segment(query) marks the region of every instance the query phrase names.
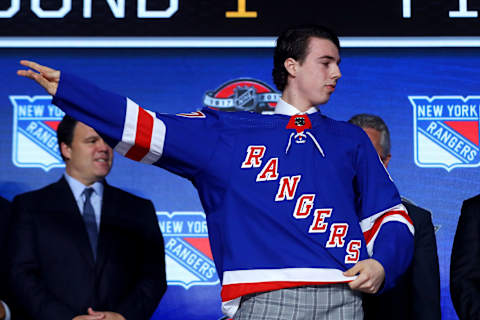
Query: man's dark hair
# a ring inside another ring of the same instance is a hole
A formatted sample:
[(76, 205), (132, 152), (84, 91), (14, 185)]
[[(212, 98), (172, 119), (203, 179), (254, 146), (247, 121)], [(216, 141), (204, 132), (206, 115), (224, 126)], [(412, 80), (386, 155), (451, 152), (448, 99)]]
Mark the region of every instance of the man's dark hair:
[(347, 121), (362, 128), (369, 128), (377, 130), (380, 134), (380, 144), (382, 151), (381, 158), (384, 159), (390, 154), (391, 144), (390, 139), (390, 135), (389, 130), (382, 118), (378, 116), (370, 114), (357, 114)]
[(66, 160), (61, 151), (61, 144), (62, 142), (66, 144), (67, 146), (71, 146), (73, 139), (74, 134), (74, 130), (78, 122), (77, 120), (72, 117), (68, 115), (65, 115), (59, 125), (57, 129), (57, 137), (59, 149), (61, 155), (63, 160), (65, 161)]
[(339, 40), (333, 31), (325, 27), (317, 25), (306, 25), (304, 26), (291, 28), (281, 33), (277, 39), (274, 54), (274, 66), (272, 71), (273, 81), (278, 89), (278, 90), (283, 91), (287, 85), (288, 77), (288, 73), (284, 65), (285, 59), (292, 58), (301, 63), (302, 63), (308, 54), (309, 38), (319, 38), (329, 40), (336, 45), (337, 48), (340, 48)]

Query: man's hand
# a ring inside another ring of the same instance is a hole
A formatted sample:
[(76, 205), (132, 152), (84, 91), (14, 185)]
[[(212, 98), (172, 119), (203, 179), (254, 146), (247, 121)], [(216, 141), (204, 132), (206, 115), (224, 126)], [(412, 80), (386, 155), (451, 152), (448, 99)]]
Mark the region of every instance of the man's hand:
[(6, 314), (5, 307), (4, 309), (3, 302), (2, 304), (0, 300), (0, 320), (4, 319), (6, 315)]
[(385, 271), (383, 267), (377, 260), (373, 259), (367, 259), (358, 262), (351, 268), (343, 273), (345, 277), (346, 276), (352, 276), (359, 275), (356, 279), (349, 283), (350, 288), (353, 290), (357, 290), (363, 292), (372, 294), (377, 292), (382, 284), (385, 278)]
[(95, 315), (85, 315), (77, 316), (71, 320), (103, 320), (105, 319), (105, 315), (101, 314), (97, 314)]
[(108, 320), (125, 320), (125, 319), (121, 314), (113, 312), (107, 311), (95, 311), (91, 308), (88, 308), (88, 314), (93, 316), (96, 315), (103, 315), (106, 317), (101, 319)]
[[(55, 70), (32, 61), (25, 60), (21, 60), (20, 64), (31, 69), (28, 70), (18, 70), (17, 75), (29, 78), (36, 81), (39, 84), (51, 95), (54, 96), (57, 91), (60, 78), (60, 70)], [(34, 70), (38, 72), (34, 72)]]

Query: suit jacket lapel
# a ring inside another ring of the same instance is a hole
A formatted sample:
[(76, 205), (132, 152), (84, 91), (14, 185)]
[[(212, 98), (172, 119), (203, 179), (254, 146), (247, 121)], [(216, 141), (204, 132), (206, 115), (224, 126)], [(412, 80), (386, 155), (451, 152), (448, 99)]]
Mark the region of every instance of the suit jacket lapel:
[(92, 268), (94, 263), (93, 255), (84, 222), (73, 194), (67, 182), (63, 176), (55, 185), (55, 201), (51, 201), (52, 212), (58, 212), (59, 224), (64, 227), (64, 231), (71, 235), (72, 242), (76, 243), (76, 247)]

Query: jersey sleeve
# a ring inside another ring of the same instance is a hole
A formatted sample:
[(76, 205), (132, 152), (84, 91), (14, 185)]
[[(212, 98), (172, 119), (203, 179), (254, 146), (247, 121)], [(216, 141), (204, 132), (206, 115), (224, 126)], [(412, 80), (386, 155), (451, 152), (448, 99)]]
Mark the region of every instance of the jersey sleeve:
[(218, 119), (213, 112), (207, 110), (171, 115), (153, 112), (141, 107), (130, 99), (100, 88), (81, 78), (62, 72), (58, 90), (52, 102), (69, 115), (95, 129), (115, 151), (128, 158), (144, 163), (157, 165), (184, 177), (192, 178), (207, 167), (218, 138)]
[(383, 290), (393, 287), (398, 277), (406, 271), (411, 262), (413, 254), (413, 239), (414, 229), (412, 221), (408, 215), (406, 208), (402, 204), (398, 191), (367, 136), (362, 131), (359, 135), (360, 139), (356, 157), (356, 165), (357, 169), (354, 184), (357, 195), (357, 210), (360, 222), (360, 226), (364, 235), (369, 256), (380, 262), (385, 270), (385, 281)]

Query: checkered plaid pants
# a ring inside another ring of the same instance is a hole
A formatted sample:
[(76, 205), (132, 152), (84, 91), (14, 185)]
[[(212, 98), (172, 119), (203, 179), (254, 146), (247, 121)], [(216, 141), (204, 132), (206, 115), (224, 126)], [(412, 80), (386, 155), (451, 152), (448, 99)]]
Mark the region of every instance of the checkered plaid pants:
[(307, 286), (284, 289), (248, 295), (243, 297), (240, 306), (233, 319), (236, 320), (363, 320), (362, 302), (360, 293), (352, 290), (345, 284), (331, 284), (333, 285), (311, 286)]

